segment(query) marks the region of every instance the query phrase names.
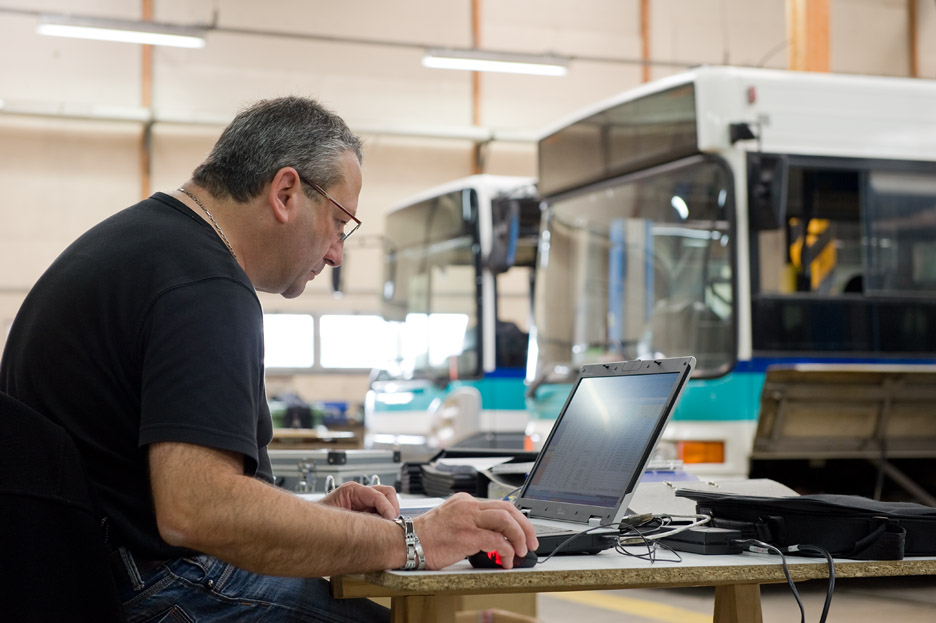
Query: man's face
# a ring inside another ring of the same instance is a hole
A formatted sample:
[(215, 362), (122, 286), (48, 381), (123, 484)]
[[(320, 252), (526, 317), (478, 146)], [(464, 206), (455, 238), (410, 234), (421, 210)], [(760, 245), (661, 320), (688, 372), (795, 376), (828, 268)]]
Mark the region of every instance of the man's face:
[[(301, 228), (300, 239), (295, 246), (297, 257), (292, 279), (281, 293), (286, 298), (294, 298), (302, 294), (308, 281), (313, 279), (324, 270), (325, 266), (337, 266), (341, 264), (344, 243), (340, 239), (341, 231), (349, 231), (354, 225), (346, 213), (323, 196), (313, 194), (313, 198), (303, 197), (299, 199), (307, 203), (305, 218), (300, 219), (296, 224)], [(350, 212), (356, 215), (359, 194), (362, 186), (362, 169), (354, 153), (349, 150), (343, 157), (341, 163), (343, 174), (341, 182), (327, 189), (328, 194)]]

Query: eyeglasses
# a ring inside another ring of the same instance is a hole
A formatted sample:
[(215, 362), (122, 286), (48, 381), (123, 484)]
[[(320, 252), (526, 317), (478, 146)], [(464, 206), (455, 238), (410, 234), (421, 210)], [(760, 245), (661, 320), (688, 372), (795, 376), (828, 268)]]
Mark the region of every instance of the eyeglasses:
[(296, 169), (297, 174), (302, 182), (310, 186), (327, 199), (346, 214), (351, 220), (355, 222), (355, 226), (348, 232), (340, 232), (338, 241), (343, 242), (361, 226), (362, 222), (354, 215), (333, 198), (321, 187), (317, 184), (312, 182), (307, 179)]

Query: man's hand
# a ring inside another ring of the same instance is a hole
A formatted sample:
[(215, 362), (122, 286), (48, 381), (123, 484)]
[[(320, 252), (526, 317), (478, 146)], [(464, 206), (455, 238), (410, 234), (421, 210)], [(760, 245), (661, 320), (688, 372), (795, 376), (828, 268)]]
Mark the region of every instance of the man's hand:
[(400, 509), (396, 493), (393, 487), (383, 485), (367, 486), (354, 482), (346, 482), (322, 499), (320, 503), (354, 511), (374, 513), (388, 519), (393, 519), (400, 515)]
[(440, 569), (479, 551), (498, 551), (504, 561), (504, 568), (511, 568), (515, 554), (522, 556), (539, 546), (534, 529), (527, 518), (510, 502), (476, 499), (465, 493), (457, 493), (439, 506), (414, 520), (414, 528), (424, 550), (428, 569)]

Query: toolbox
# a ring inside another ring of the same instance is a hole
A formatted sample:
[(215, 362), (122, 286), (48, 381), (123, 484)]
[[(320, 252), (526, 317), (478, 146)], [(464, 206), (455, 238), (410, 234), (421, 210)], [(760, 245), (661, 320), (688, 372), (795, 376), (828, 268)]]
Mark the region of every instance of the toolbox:
[(359, 450), (300, 449), (294, 450), (269, 449), (269, 453), (276, 485), (294, 492), (302, 493), (325, 492), (346, 482), (352, 481), (367, 485), (382, 484), (399, 489), (400, 470), (401, 466), (399, 450)]

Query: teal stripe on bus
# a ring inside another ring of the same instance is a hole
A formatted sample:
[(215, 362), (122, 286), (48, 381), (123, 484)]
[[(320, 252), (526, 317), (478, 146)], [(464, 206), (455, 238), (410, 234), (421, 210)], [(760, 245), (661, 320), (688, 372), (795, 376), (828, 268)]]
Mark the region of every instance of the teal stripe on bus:
[[(715, 379), (691, 379), (681, 398), (673, 415), (673, 421), (733, 421), (756, 420), (759, 411), (760, 395), (765, 376), (763, 372), (740, 372), (736, 371)], [(562, 407), (574, 384), (541, 385), (537, 391), (537, 401), (527, 401), (533, 418), (544, 420), (555, 419)]]
[(741, 372), (735, 371), (715, 379), (691, 379), (686, 387), (673, 415), (673, 421), (733, 421), (756, 420), (759, 412), (760, 396), (765, 376), (764, 372)]
[(481, 379), (473, 380), (456, 381), (450, 384), (448, 388), (440, 388), (436, 386), (422, 387), (414, 389), (402, 389), (393, 393), (398, 395), (408, 392), (412, 394), (411, 400), (402, 404), (389, 404), (378, 401), (375, 406), (376, 412), (416, 411), (427, 410), (436, 398), (443, 399), (451, 391), (458, 387), (469, 386), (477, 388), (481, 394), (483, 410), (526, 410), (526, 405), (524, 396), (525, 386), (522, 378), (514, 377), (491, 378), (486, 377)]
[[(483, 410), (529, 410), (533, 418), (547, 420), (556, 418), (574, 384), (567, 383), (543, 385), (538, 388), (535, 401), (526, 399), (524, 380), (517, 378), (485, 378), (477, 380), (454, 381), (447, 390), (433, 386), (411, 389), (412, 399), (404, 404), (388, 404), (377, 402), (376, 407), (377, 412), (412, 411), (428, 410), (434, 399), (444, 399), (450, 390), (462, 386), (476, 387), (481, 393)], [(733, 421), (756, 420), (759, 409), (761, 391), (766, 374), (756, 371), (735, 371), (715, 379), (690, 379), (672, 418), (677, 421)]]

